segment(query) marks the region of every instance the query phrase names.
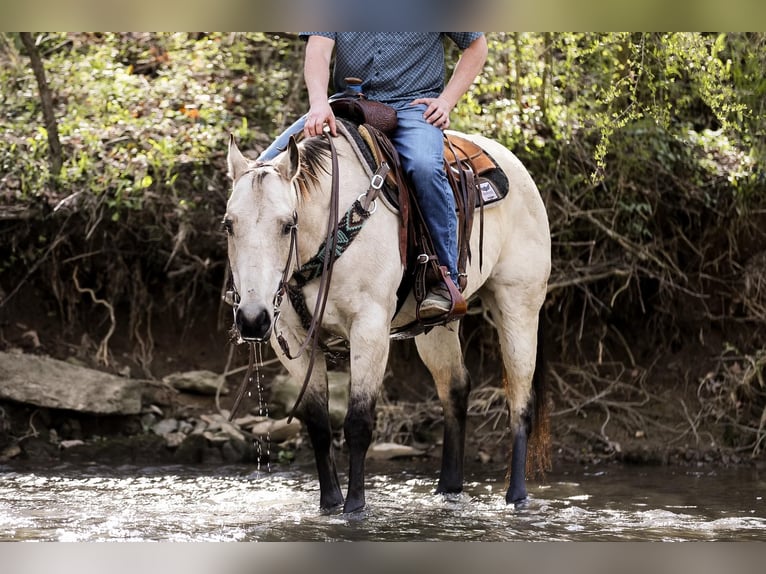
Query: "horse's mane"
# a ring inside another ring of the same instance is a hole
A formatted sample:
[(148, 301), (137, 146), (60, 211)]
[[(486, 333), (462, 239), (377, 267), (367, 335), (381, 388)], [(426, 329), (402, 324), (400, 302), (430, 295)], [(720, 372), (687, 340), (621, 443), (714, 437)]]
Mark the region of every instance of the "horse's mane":
[(318, 136), (306, 139), (300, 144), (301, 150), (301, 161), (300, 172), (296, 179), (297, 184), (300, 191), (303, 196), (307, 195), (318, 183), (320, 172), (329, 174), (328, 161), (330, 157), (330, 148), (329, 143), (325, 137)]

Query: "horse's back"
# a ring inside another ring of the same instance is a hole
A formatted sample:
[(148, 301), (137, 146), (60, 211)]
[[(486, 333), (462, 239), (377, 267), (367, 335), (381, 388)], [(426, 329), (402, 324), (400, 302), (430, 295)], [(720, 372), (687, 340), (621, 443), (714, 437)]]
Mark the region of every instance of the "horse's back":
[[(508, 178), (509, 190), (507, 196), (499, 202), (485, 208), (484, 221), (485, 228), (483, 236), (485, 260), (480, 273), (478, 267), (478, 257), (473, 256), (469, 276), (470, 290), (478, 289), (475, 279), (480, 276), (482, 284), (494, 274), (526, 283), (546, 284), (550, 271), (550, 233), (546, 209), (538, 188), (529, 172), (515, 154), (498, 142), (482, 135), (450, 131), (478, 145), (491, 156)], [(472, 253), (479, 253), (478, 218), (475, 218), (472, 235)]]

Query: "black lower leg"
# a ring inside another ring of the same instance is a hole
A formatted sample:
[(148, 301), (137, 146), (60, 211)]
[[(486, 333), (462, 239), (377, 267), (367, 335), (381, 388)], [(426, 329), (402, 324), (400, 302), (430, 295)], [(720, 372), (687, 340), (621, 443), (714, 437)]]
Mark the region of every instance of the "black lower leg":
[(510, 469), (510, 483), (506, 495), (506, 504), (519, 504), (527, 501), (527, 492), (525, 483), (526, 475), (527, 447), (530, 420), (528, 416), (524, 416), (514, 435), (512, 455)]
[(314, 451), (320, 489), (320, 507), (325, 510), (330, 510), (339, 506), (344, 502), (337, 474), (334, 458), (332, 454), (332, 432), (329, 417), (326, 409), (309, 401), (304, 401), (304, 409), (300, 415), (306, 426)]
[(352, 404), (349, 408), (344, 424), (344, 433), (349, 452), (349, 479), (348, 490), (344, 509), (344, 513), (355, 512), (365, 507), (365, 460), (368, 448), (371, 442), (374, 422), (373, 414), (375, 405), (368, 406)]
[(441, 471), (436, 493), (459, 493), (463, 490), (464, 454), (467, 402), (470, 387), (467, 378), (458, 385), (454, 386), (450, 394), (449, 408), (445, 408), (444, 417), (444, 434)]

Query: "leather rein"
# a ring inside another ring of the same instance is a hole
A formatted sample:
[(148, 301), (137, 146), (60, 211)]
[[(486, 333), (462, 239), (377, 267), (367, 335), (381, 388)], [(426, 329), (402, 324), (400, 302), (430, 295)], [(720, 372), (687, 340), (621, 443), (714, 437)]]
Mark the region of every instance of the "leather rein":
[[(298, 395), (288, 417), (288, 424), (292, 420), (308, 386), (313, 370), (316, 354), (320, 347), (320, 333), (329, 292), (335, 261), (337, 257), (339, 221), (339, 195), (338, 154), (328, 128), (324, 133), (328, 141), (331, 155), (331, 184), (330, 203), (328, 212), (327, 235), (324, 244), (322, 268), (314, 311), (311, 315), (306, 337), (295, 354), (291, 353), (288, 343), (281, 333), (277, 329), (281, 306), (285, 295), (291, 288), (289, 284), (293, 274), (293, 258), (298, 262), (298, 213), (294, 210), (290, 232), (291, 236), (289, 252), (278, 287), (273, 298), (274, 328), (278, 344), (286, 356), (291, 360), (299, 357), (308, 349), (310, 358), (305, 377)], [(385, 162), (373, 177), (368, 191), (360, 196), (357, 201), (369, 217), (375, 210), (374, 202), (379, 193), (389, 168)], [(247, 372), (239, 388), (228, 419), (232, 420), (246, 392), (255, 366), (254, 349), (255, 342), (251, 342)], [(234, 287), (231, 296), (237, 303), (239, 297)]]

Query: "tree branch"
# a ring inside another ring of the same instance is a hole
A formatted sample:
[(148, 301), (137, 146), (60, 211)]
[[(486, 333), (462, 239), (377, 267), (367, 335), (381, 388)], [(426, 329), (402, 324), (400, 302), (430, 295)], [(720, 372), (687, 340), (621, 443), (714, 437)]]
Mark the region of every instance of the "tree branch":
[(54, 183), (62, 168), (63, 160), (62, 147), (59, 139), (57, 123), (54, 112), (52, 92), (47, 82), (44, 66), (38, 49), (30, 32), (21, 32), (20, 36), (29, 57), (37, 82), (40, 95), (44, 120), (50, 151), (50, 160), (52, 179)]

